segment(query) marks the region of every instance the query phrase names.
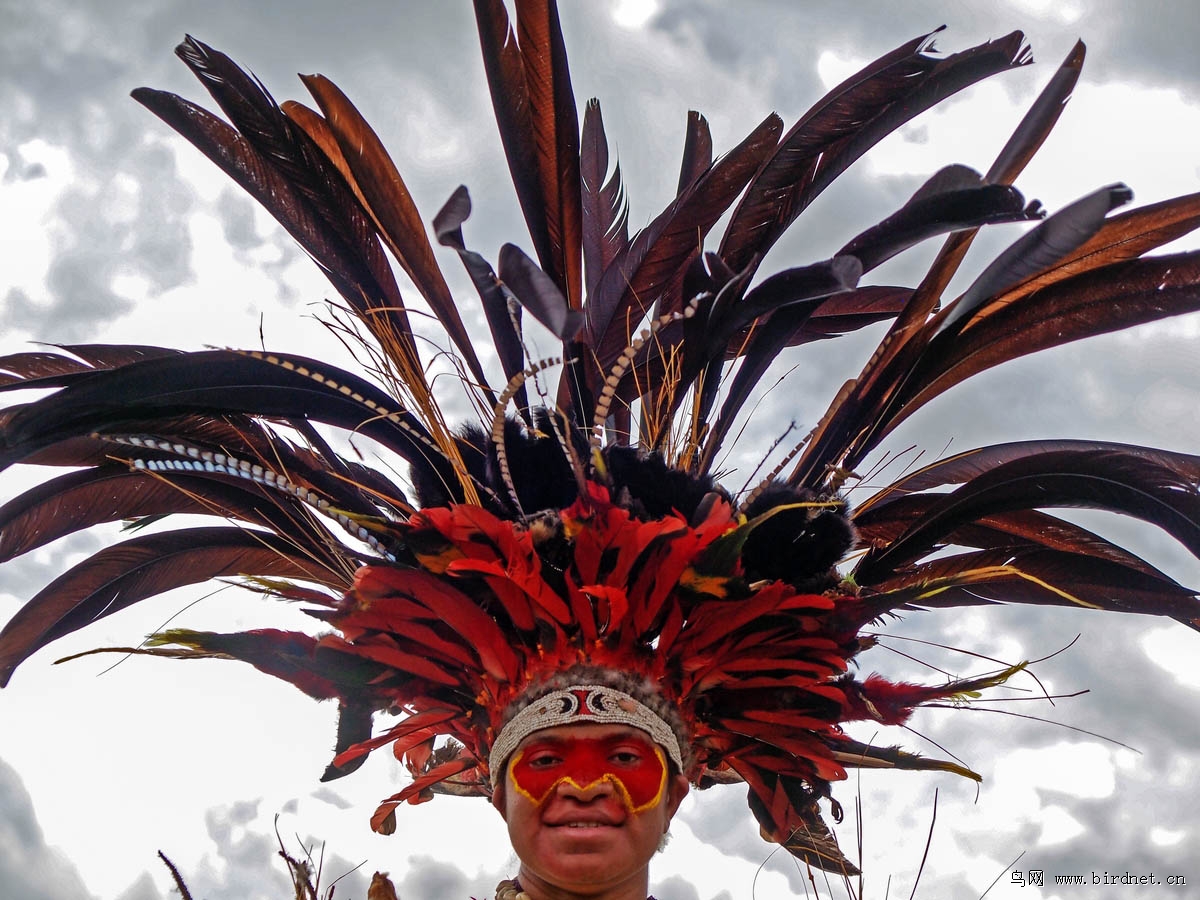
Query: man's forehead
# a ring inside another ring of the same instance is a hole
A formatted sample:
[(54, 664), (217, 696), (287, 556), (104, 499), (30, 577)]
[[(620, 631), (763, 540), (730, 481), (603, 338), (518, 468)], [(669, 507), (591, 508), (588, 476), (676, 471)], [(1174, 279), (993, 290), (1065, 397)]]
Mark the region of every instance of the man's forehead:
[(541, 729), (530, 734), (519, 743), (517, 748), (523, 748), (536, 743), (558, 744), (581, 740), (605, 741), (627, 739), (636, 739), (650, 744), (654, 743), (653, 738), (643, 730), (631, 726), (619, 724), (585, 723), (572, 723)]

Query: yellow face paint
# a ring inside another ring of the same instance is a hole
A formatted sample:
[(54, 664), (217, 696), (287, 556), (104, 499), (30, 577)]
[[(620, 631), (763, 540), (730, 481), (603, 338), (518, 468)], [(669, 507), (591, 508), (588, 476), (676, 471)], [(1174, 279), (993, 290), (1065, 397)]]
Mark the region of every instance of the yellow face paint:
[(541, 738), (536, 736), (515, 754), (509, 768), (509, 778), (513, 788), (537, 806), (541, 806), (563, 783), (585, 792), (604, 782), (611, 784), (629, 813), (640, 813), (658, 805), (665, 795), (668, 771), (663, 750), (650, 740), (634, 735), (620, 735), (598, 738), (561, 738), (548, 734)]

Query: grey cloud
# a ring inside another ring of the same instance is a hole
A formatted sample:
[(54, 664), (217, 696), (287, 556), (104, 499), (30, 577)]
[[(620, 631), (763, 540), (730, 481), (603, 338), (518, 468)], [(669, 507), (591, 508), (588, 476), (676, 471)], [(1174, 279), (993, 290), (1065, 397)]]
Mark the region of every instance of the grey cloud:
[(1178, 757), (1195, 758), (1200, 752), (1200, 723), (1195, 716), (1183, 715), (1173, 716), (1163, 711), (1193, 709), (1200, 698), (1200, 691), (1183, 685), (1152, 662), (1140, 646), (1139, 638), (1148, 627), (1161, 627), (1158, 622), (1119, 621), (1117, 614), (1098, 614), (1094, 622), (1067, 622), (1058, 632), (1066, 636), (1073, 630), (1085, 629), (1079, 652), (1069, 653), (1065, 667), (1072, 682), (1091, 688), (1091, 693), (1080, 699), (1077, 714), (1089, 729), (1131, 744), (1142, 753), (1135, 763), (1136, 771), (1163, 775)]
[[(57, 202), (49, 229), (57, 244), (47, 281), (48, 296), (31, 303), (17, 303), (0, 310), (2, 325), (58, 339), (76, 340), (130, 310), (131, 303), (112, 286), (115, 277), (128, 273), (143, 278), (155, 294), (189, 281), (191, 248), (185, 220), (196, 200), (175, 176), (173, 153), (160, 143), (146, 143), (145, 135), (167, 135), (166, 130), (126, 96), (138, 83), (162, 84), (195, 94), (198, 87), (169, 53), (186, 17), (198, 28), (209, 23), (214, 32), (251, 36), (265, 58), (281, 59), (270, 10), (260, 10), (257, 19), (241, 4), (216, 5), (200, 15), (178, 3), (157, 3), (124, 10), (121, 15), (52, 3), (11, 9), (0, 43), (0, 107), (7, 111), (0, 129), (0, 150), (11, 159), (23, 159), (16, 149), (34, 137), (68, 148), (76, 175), (72, 186)], [(346, 36), (345, 19), (371, 23), (371, 16), (347, 16), (315, 3), (311, 10), (339, 19), (339, 25), (311, 32), (315, 40), (328, 43), (332, 35)], [(34, 177), (45, 162), (32, 157), (9, 169), (8, 177)], [(314, 61), (312, 54), (286, 59), (291, 70), (302, 60)], [(290, 7), (285, 18), (306, 14)], [(123, 218), (131, 203), (134, 215)]]
[(676, 817), (690, 828), (697, 839), (726, 855), (744, 859), (761, 866), (763, 870), (783, 875), (796, 895), (803, 896), (806, 885), (805, 877), (792, 856), (774, 844), (764, 841), (760, 835), (758, 825), (748, 809), (746, 788), (740, 785), (717, 786), (697, 794), (697, 800), (686, 812), (682, 811)]
[[(49, 302), (37, 311), (38, 328), (21, 308), (6, 310), (3, 324), (75, 340), (128, 308), (128, 302), (114, 293), (110, 282), (119, 272), (132, 270), (162, 289), (178, 282), (181, 268), (173, 263), (173, 253), (183, 257), (185, 273), (188, 245), (178, 217), (145, 203), (124, 228), (114, 224), (114, 213), (124, 202), (116, 175), (164, 169), (161, 152), (139, 146), (142, 129), (130, 126), (133, 111), (121, 96), (129, 89), (121, 84), (136, 56), (122, 54), (119, 43), (108, 40), (113, 18), (127, 28), (132, 23), (122, 15), (92, 21), (84, 11), (50, 3), (10, 10), (0, 46), (0, 108), (18, 111), (0, 123), (0, 151), (14, 158), (17, 146), (35, 137), (69, 148), (77, 176), (74, 186), (59, 199), (50, 229), (56, 240), (56, 256), (48, 276)], [(27, 172), (45, 164), (42, 160), (29, 157)]]
[(81, 532), (33, 553), (6, 563), (3, 576), (0, 580), (0, 592), (14, 596), (21, 605), (31, 598), (55, 576), (68, 568), (68, 561), (79, 558), (81, 554), (89, 554), (101, 548), (102, 542), (97, 533)]
[(1085, 40), (1091, 52), (1085, 78), (1119, 79), (1161, 84), (1164, 80), (1194, 85), (1197, 81), (1192, 37), (1200, 25), (1200, 11), (1187, 5), (1161, 3), (1132, 7), (1117, 0), (1093, 0), (1077, 6), (1083, 14), (1072, 23), (1063, 15), (1071, 7), (1051, 4), (1039, 11), (1022, 4), (947, 4), (933, 0), (897, 4), (873, 3), (867, 15), (846, 15), (845, 6), (828, 0), (797, 5), (764, 0), (740, 5), (735, 9), (715, 0), (673, 0), (664, 4), (653, 24), (667, 34), (695, 33), (715, 60), (728, 66), (753, 67), (760, 47), (778, 44), (780, 34), (788, 35), (797, 68), (805, 68), (822, 49), (837, 49), (859, 56), (877, 56), (901, 41), (943, 24), (950, 26), (937, 43), (948, 52), (1021, 28), (1027, 32), (1039, 60), (1056, 63), (1077, 36)]
[[(1079, 835), (1051, 845), (1039, 844), (1042, 822), (1028, 823), (1008, 836), (1010, 845), (1024, 851), (1024, 855), (1011, 867), (1026, 874), (1030, 869), (1043, 871), (1047, 886), (1053, 885), (1053, 875), (1083, 874), (1092, 886), (1091, 873), (1133, 874), (1184, 875), (1190, 884), (1170, 889), (1164, 882), (1152, 891), (1167, 896), (1188, 896), (1195, 884), (1194, 860), (1200, 847), (1200, 839), (1193, 826), (1191, 781), (1186, 781), (1183, 793), (1170, 785), (1163, 774), (1143, 771), (1139, 762), (1138, 771), (1119, 775), (1113, 795), (1101, 798), (1071, 798), (1046, 796), (1043, 802), (1062, 806), (1081, 827)], [(991, 830), (964, 834), (960, 829), (958, 841), (968, 853), (985, 853), (995, 846), (996, 835)], [(1148, 822), (1182, 837), (1176, 843), (1165, 846), (1154, 841)], [(1143, 813), (1147, 808), (1154, 811), (1148, 821)], [(1010, 881), (1009, 869), (1001, 880)], [(1121, 890), (1110, 885), (1106, 890)]]
[(3, 298), (3, 302), (0, 306), (0, 316), (8, 325), (23, 328), (30, 324), (41, 322), (43, 314), (41, 309), (29, 296), (27, 292), (19, 288), (10, 288)]
[[(259, 818), (260, 801), (252, 800), (210, 810), (205, 815), (206, 830), (216, 849), (207, 855), (192, 869), (180, 872), (193, 896), (214, 900), (273, 900), (295, 894), (285, 864), (280, 857), (280, 842), (275, 832)], [(311, 877), (316, 881), (319, 868), (319, 892), (337, 878), (337, 896), (365, 897), (368, 879), (356, 865), (312, 838), (290, 841), (285, 836), (283, 849), (294, 858), (311, 865)]]
[[(1033, 849), (1021, 862), (1021, 867), (1042, 869), (1047, 875), (1083, 874), (1088, 883), (1094, 885), (1093, 873), (1103, 879), (1105, 874), (1119, 876), (1129, 873), (1136, 876), (1153, 874), (1164, 882), (1153, 886), (1153, 894), (1168, 897), (1191, 897), (1197, 882), (1195, 862), (1200, 856), (1200, 836), (1189, 825), (1192, 796), (1165, 797), (1160, 794), (1146, 798), (1140, 791), (1122, 790), (1116, 800), (1081, 801), (1073, 807), (1072, 813), (1083, 825), (1083, 832), (1077, 837), (1051, 849)], [(1155, 802), (1155, 819), (1161, 812), (1173, 820), (1185, 819), (1186, 837), (1172, 846), (1162, 846), (1155, 843), (1138, 816), (1122, 811), (1146, 802)], [(1185, 876), (1187, 885), (1167, 885), (1164, 878), (1169, 875)], [(1121, 891), (1126, 889), (1111, 884), (1107, 887), (1093, 890)]]
[(324, 785), (311, 793), (313, 798), (329, 804), (338, 809), (348, 809), (353, 805), (329, 786)]
[(18, 158), (14, 161), (10, 160), (10, 164), (3, 177), (3, 181), (31, 181), (43, 178), (47, 175), (47, 168), (40, 162), (31, 162)]
[[(1052, 684), (1056, 692), (1089, 691), (1082, 696), (1049, 703), (1022, 701), (1006, 704), (986, 704), (988, 709), (1000, 709), (1002, 714), (959, 710), (930, 710), (921, 714), (917, 726), (974, 766), (988, 766), (1011, 750), (1075, 741), (1082, 742), (1101, 740), (1054, 726), (1058, 721), (1124, 742), (1142, 752), (1135, 766), (1137, 770), (1163, 771), (1174, 754), (1196, 752), (1200, 727), (1189, 720), (1165, 720), (1161, 709), (1186, 709), (1195, 704), (1197, 691), (1168, 678), (1141, 648), (1140, 638), (1148, 628), (1162, 627), (1159, 621), (1114, 613), (1014, 606), (979, 607), (986, 629), (983, 635), (970, 638), (953, 627), (966, 611), (914, 612), (886, 631), (922, 639), (937, 640), (986, 657), (1000, 658), (1005, 644), (1018, 641), (1023, 657), (1003, 659), (1013, 663), (1052, 654), (1080, 636), (1073, 647), (1032, 667), (1032, 674)], [(950, 672), (978, 671), (988, 664), (950, 651), (885, 638), (883, 642)], [(873, 650), (861, 657), (863, 673), (878, 669), (893, 677), (939, 680), (937, 672), (908, 663), (894, 655)], [(1036, 697), (1041, 689), (1026, 676), (1018, 676), (1011, 684), (1029, 693), (995, 690), (988, 697)], [(1000, 715), (1011, 712), (1042, 718), (1038, 721)]]
[[(1060, 610), (1001, 608), (987, 611), (988, 635), (966, 648), (994, 655), (1002, 637), (1019, 636), (1028, 656), (1044, 652), (1082, 632), (1082, 638), (1074, 649), (1034, 667), (1034, 673), (1062, 692), (1091, 689), (1085, 696), (1057, 701), (1057, 705), (1025, 702), (986, 706), (1002, 711), (1041, 717), (1041, 722), (987, 713), (931, 710), (914, 718), (914, 727), (982, 773), (984, 800), (996, 801), (995, 769), (1012, 751), (1054, 747), (1060, 762), (1087, 744), (1113, 749), (1104, 739), (1055, 726), (1058, 722), (1127, 743), (1141, 752), (1127, 767), (1116, 767), (1112, 794), (1099, 798), (1078, 797), (1049, 785), (1037, 789), (1039, 818), (1022, 824), (985, 821), (976, 827), (961, 819), (949, 828), (967, 858), (997, 855), (1000, 847), (1026, 853), (1019, 866), (1064, 874), (1113, 867), (1185, 871), (1197, 837), (1190, 803), (1199, 730), (1190, 716), (1165, 711), (1194, 709), (1198, 692), (1176, 682), (1145, 655), (1138, 641), (1147, 624), (1134, 617)], [(1058, 844), (1041, 844), (1047, 813), (1054, 806), (1083, 826), (1080, 834)], [(1184, 836), (1174, 848), (1152, 844), (1146, 831), (1153, 824)], [(935, 753), (935, 749), (914, 743), (915, 739), (905, 742), (922, 752)], [(1027, 772), (1030, 783), (1043, 782), (1038, 772)], [(911, 634), (914, 617), (900, 630)], [(990, 696), (1003, 696), (1008, 692), (996, 690)]]
[[(448, 898), (471, 897), (491, 897), (498, 882), (511, 877), (516, 868), (515, 857), (511, 871), (483, 872), (469, 878), (457, 865), (422, 855), (414, 855), (407, 859), (403, 876), (393, 875), (398, 895), (405, 900), (444, 900)], [(463, 844), (464, 856), (462, 863), (469, 863), (469, 842)]]
[(1196, 79), (1194, 36), (1200, 28), (1200, 11), (1190, 4), (1175, 4), (1159, 1), (1131, 8), (1118, 0), (1091, 0), (1085, 4), (1086, 14), (1074, 25), (1095, 51), (1090, 65), (1093, 77), (1161, 85), (1165, 81), (1181, 84), (1186, 92), (1194, 95)]
[(463, 872), (453, 865), (426, 857), (413, 857), (410, 861), (410, 866), (398, 885), (398, 893), (404, 897), (414, 900), (431, 900), (435, 898), (468, 896), (468, 881)]
[(675, 875), (651, 885), (651, 893), (659, 900), (700, 900), (700, 895), (697, 888), (679, 876)]
[[(272, 228), (263, 233), (258, 232), (255, 219), (256, 204), (243, 193), (231, 187), (225, 187), (213, 206), (213, 211), (221, 225), (224, 239), (234, 251), (234, 259), (248, 268), (256, 268), (274, 278), (277, 300), (288, 304), (295, 299), (296, 291), (284, 276), (287, 269), (303, 254), (293, 239), (280, 228)], [(277, 255), (268, 262), (254, 256), (255, 252), (269, 245)]]
[(732, 68), (751, 69), (756, 65), (763, 47), (778, 46), (783, 38), (789, 49), (786, 60), (792, 64), (780, 73), (780, 84), (795, 80), (807, 88), (816, 84), (815, 63), (820, 53), (828, 50), (858, 57), (875, 58), (907, 40), (932, 31), (949, 20), (953, 31), (936, 39), (939, 49), (953, 51), (1012, 30), (1032, 17), (1019, 14), (998, 15), (975, 6), (957, 6), (951, 16), (944, 3), (933, 0), (903, 4), (876, 4), (867, 15), (847, 15), (845, 6), (829, 0), (798, 5), (761, 0), (732, 8), (713, 0), (676, 0), (665, 4), (653, 24), (668, 34), (695, 34), (714, 60)]
[[(762, 841), (753, 825), (748, 809), (745, 788), (739, 785), (723, 786), (718, 785), (702, 792), (695, 792), (696, 802), (683, 809), (677, 814), (679, 820), (686, 824), (700, 842), (717, 846), (722, 852), (760, 863), (772, 847)], [(731, 827), (734, 822), (745, 823), (746, 827), (739, 828)]]
[[(67, 250), (56, 257), (48, 272), (47, 281), (53, 301), (44, 307), (38, 307), (36, 332), (40, 337), (48, 330), (53, 339), (70, 342), (82, 340), (106, 321), (132, 310), (132, 302), (119, 296), (105, 284), (92, 280), (98, 270), (111, 269), (110, 257), (106, 254), (97, 254), (89, 247), (80, 247), (77, 252)], [(13, 321), (8, 323), (20, 327), (34, 327), (32, 322)]]
[(255, 226), (255, 204), (241, 192), (226, 187), (222, 192), (216, 205), (225, 240), (237, 251), (247, 251), (261, 246), (264, 240), (257, 232)]
[(55, 848), (47, 846), (32, 805), (31, 799), (16, 771), (0, 759), (0, 885), (4, 886), (5, 900), (59, 900), (64, 897), (93, 898), (73, 865)]
[(133, 274), (145, 280), (153, 292), (162, 292), (185, 282), (191, 277), (190, 258), (191, 244), (185, 220), (191, 205), (188, 192), (174, 180), (174, 158), (164, 147), (139, 145), (117, 133), (105, 142), (105, 150), (139, 173), (139, 180), (115, 177), (119, 172), (85, 172), (59, 197), (49, 229), (55, 246), (46, 281), (49, 303), (30, 303), (28, 296), (0, 312), (0, 323), (60, 341), (80, 340), (94, 334), (98, 326), (131, 310), (132, 302), (116, 292), (113, 282), (120, 275)]

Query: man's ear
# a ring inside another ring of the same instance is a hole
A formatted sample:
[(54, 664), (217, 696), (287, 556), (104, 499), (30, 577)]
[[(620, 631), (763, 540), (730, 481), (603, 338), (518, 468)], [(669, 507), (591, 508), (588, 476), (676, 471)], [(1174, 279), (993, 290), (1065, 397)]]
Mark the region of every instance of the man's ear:
[(505, 821), (507, 821), (506, 809), (504, 799), (504, 783), (502, 780), (492, 792), (490, 799), (491, 804), (495, 807)]
[(690, 784), (685, 775), (677, 774), (671, 777), (668, 787), (667, 808), (668, 821), (674, 816), (679, 806), (690, 790)]

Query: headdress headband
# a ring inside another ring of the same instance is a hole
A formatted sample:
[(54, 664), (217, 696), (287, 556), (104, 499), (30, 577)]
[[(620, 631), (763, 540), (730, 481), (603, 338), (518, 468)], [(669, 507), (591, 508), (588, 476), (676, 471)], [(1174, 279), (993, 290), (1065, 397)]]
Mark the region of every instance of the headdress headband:
[(504, 763), (525, 737), (540, 730), (566, 724), (622, 724), (637, 728), (649, 734), (666, 752), (678, 772), (684, 772), (683, 756), (677, 736), (667, 723), (648, 707), (630, 695), (614, 688), (602, 685), (578, 685), (550, 692), (521, 709), (501, 730), (489, 754), (489, 765), (492, 787), (496, 787), (503, 774)]

